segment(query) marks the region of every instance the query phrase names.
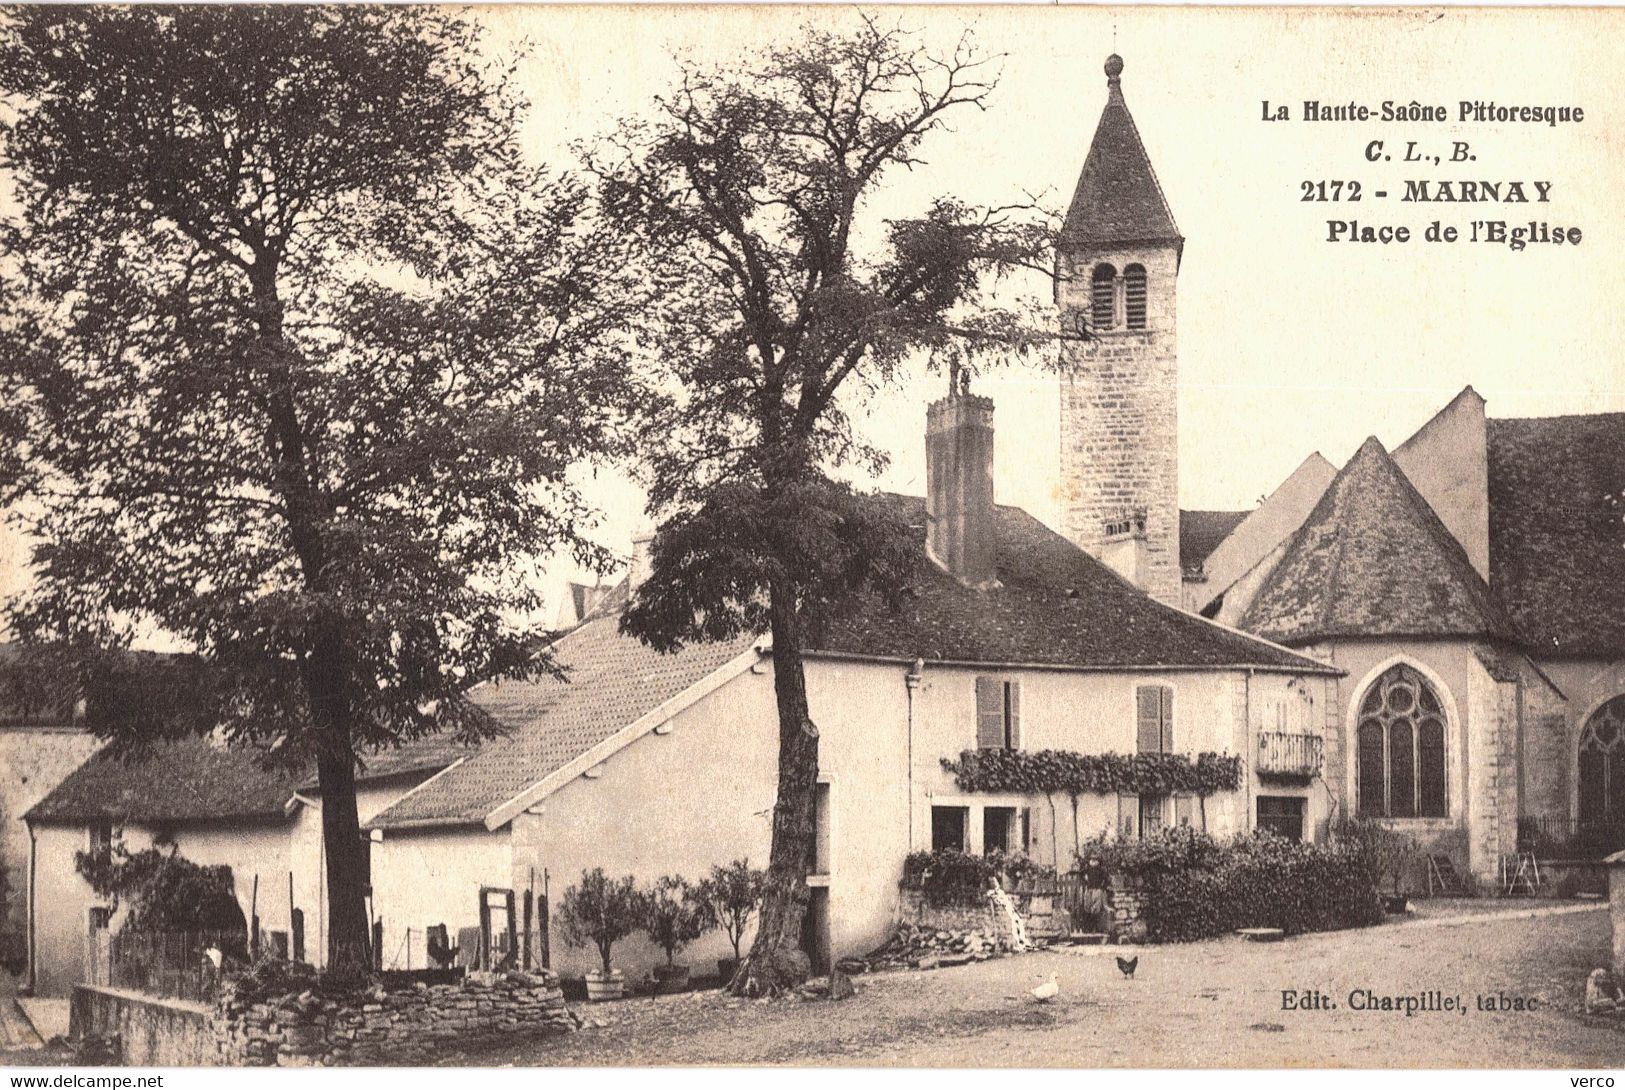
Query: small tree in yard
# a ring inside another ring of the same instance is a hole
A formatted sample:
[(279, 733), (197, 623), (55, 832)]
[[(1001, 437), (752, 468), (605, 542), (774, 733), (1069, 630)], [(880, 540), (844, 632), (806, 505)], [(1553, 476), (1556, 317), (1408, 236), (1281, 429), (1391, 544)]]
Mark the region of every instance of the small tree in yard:
[(644, 896), (644, 929), (652, 941), (666, 953), (668, 969), (673, 966), (676, 953), (701, 936), (710, 926), (711, 920), (705, 904), (699, 899), (693, 886), (680, 876), (668, 875), (660, 878)]
[(747, 859), (738, 859), (725, 866), (713, 866), (710, 875), (700, 884), (700, 897), (708, 908), (715, 923), (731, 941), (736, 964), (740, 959), (743, 935), (762, 900), (765, 876), (762, 871), (752, 868)]
[[(606, 558), (578, 534), (589, 509), (565, 475), (578, 462), (615, 452), (628, 391), (623, 352), (609, 350), (634, 303), (613, 234), (587, 231), (586, 193), (523, 162), (516, 103), (474, 58), (476, 31), (453, 15), (418, 7), (18, 7), (0, 24), (0, 150), (21, 210), (0, 222), (0, 403), (0, 504), (16, 504), (35, 546), (32, 588), (6, 619), (25, 640), (70, 648), (96, 732), (133, 751), (164, 735), (215, 731), (288, 767), (314, 768), (321, 796), (330, 981), (357, 982), (369, 966), (365, 843), (356, 817), (355, 773), (368, 754), (435, 732), (474, 743), (498, 728), (462, 696), (477, 681), (553, 671), (536, 626), (540, 583), (526, 570), (561, 552), (600, 566)], [(120, 649), (154, 631), (196, 654), (137, 665)]]
[(645, 922), (645, 895), (639, 891), (632, 875), (610, 880), (601, 868), (583, 872), (580, 883), (566, 891), (560, 908), (566, 939), (574, 946), (596, 948), (601, 958), (603, 975), (607, 978), (613, 973), (611, 956), (613, 944), (637, 931)]
[(894, 598), (911, 576), (920, 553), (911, 529), (831, 477), (842, 466), (878, 467), (886, 457), (855, 434), (850, 415), (862, 398), (929, 352), (953, 367), (1038, 343), (1037, 325), (989, 304), (980, 292), (983, 275), (1018, 266), (1048, 269), (1049, 223), (1028, 221), (1023, 210), (978, 210), (940, 199), (915, 218), (881, 221), (870, 199), (887, 173), (918, 167), (921, 142), (959, 110), (982, 110), (993, 86), (986, 60), (965, 40), (936, 56), (901, 32), (864, 19), (850, 34), (805, 27), (790, 45), (766, 48), (735, 71), (687, 67), (675, 92), (657, 101), (652, 120), (628, 123), (595, 157), (606, 217), (634, 247), (637, 264), (659, 295), (644, 314), (674, 394), (647, 414), (652, 512), (660, 519), (651, 571), (623, 619), (623, 628), (659, 648), (770, 631), (778, 726), (778, 779), (764, 896), (754, 945), (730, 986), (741, 995), (776, 994), (801, 982), (810, 970), (800, 939), (813, 857), (819, 733), (809, 713), (803, 653), (817, 644), (821, 626), (867, 591)]

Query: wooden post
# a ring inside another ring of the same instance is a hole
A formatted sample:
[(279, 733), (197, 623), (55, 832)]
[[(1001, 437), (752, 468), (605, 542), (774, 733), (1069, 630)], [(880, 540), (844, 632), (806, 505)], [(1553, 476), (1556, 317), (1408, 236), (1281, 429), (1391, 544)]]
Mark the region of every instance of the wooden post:
[(256, 872), (253, 878), (251, 897), (250, 930), (250, 937), (249, 950), (251, 962), (257, 962), (259, 958), (260, 925), (257, 910), (257, 897), (259, 877)]
[(1612, 927), (1612, 966), (1615, 982), (1625, 981), (1625, 850), (1611, 854), (1605, 859), (1608, 869), (1609, 914)]

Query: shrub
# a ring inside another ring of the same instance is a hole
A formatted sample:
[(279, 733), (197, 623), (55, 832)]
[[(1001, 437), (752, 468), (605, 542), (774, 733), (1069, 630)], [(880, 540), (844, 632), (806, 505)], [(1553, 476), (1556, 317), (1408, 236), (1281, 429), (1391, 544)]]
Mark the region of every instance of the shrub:
[(1377, 890), (1380, 871), (1368, 841), (1342, 838), (1324, 846), (1288, 840), (1265, 830), (1227, 842), (1187, 829), (1174, 829), (1141, 840), (1091, 841), (1078, 854), (1078, 866), (1088, 879), (1100, 883), (1107, 875), (1121, 876), (1139, 884), (1145, 895), (1143, 918), (1152, 941), (1188, 941), (1223, 934), (1241, 927), (1276, 927), (1289, 934), (1369, 925), (1381, 921), (1383, 913)]
[(222, 865), (202, 866), (183, 857), (171, 840), (133, 853), (120, 843), (105, 851), (75, 853), (76, 870), (98, 895), (111, 901), (114, 907), (128, 903), (128, 910), (120, 934), (207, 933), (217, 937), (226, 956), (239, 963), (248, 960), (247, 921), (236, 898), (232, 868)]
[(710, 875), (700, 883), (698, 895), (709, 911), (714, 922), (728, 937), (733, 947), (735, 962), (741, 959), (741, 944), (744, 933), (761, 902), (766, 875), (763, 871), (751, 868), (747, 859), (738, 859), (725, 866), (713, 866)]
[(642, 895), (643, 929), (654, 943), (666, 953), (668, 966), (673, 964), (676, 952), (703, 934), (711, 922), (707, 907), (699, 898), (693, 886), (680, 876), (668, 875), (659, 879), (650, 890)]
[(611, 954), (613, 944), (637, 930), (644, 922), (643, 897), (631, 875), (616, 880), (608, 878), (600, 867), (583, 872), (580, 883), (566, 890), (560, 909), (564, 935), (571, 944), (580, 947), (595, 947), (600, 954), (604, 975), (612, 973)]

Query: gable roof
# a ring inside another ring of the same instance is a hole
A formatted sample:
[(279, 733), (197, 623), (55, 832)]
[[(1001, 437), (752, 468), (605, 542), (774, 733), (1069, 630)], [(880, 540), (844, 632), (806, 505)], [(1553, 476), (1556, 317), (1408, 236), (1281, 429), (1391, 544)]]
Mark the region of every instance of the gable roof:
[[(1338, 673), (1335, 668), (1159, 603), (1132, 587), (1096, 560), (1019, 508), (997, 508), (997, 590), (973, 590), (925, 559), (925, 499), (881, 493), (870, 500), (887, 506), (919, 535), (918, 564), (912, 585), (895, 611), (877, 600), (862, 600), (815, 639), (807, 657), (832, 656), (1093, 669), (1200, 669), (1244, 667), (1306, 673)], [(545, 785), (602, 758), (640, 722), (652, 730), (652, 717), (675, 714), (682, 697), (718, 683), (727, 668), (753, 656), (753, 636), (716, 644), (689, 645), (667, 656), (618, 631), (619, 616), (599, 616), (560, 638), (553, 650), (570, 679), (493, 683), (472, 690), (469, 697), (511, 730), (509, 735), (421, 785), (373, 818), (369, 826), (387, 828), (484, 823), (492, 828), (547, 790)]]
[(816, 646), (824, 652), (912, 661), (915, 657), (944, 662), (1039, 665), (1078, 669), (1172, 669), (1240, 667), (1335, 673), (1330, 667), (1253, 636), (1228, 629), (1149, 598), (1103, 564), (1023, 510), (1003, 505), (996, 507), (995, 568), (1000, 587), (987, 591), (972, 590), (924, 559), (926, 504), (923, 498), (880, 493), (872, 501), (891, 506), (895, 515), (918, 532), (920, 559), (912, 588), (895, 611), (878, 602), (867, 603), (833, 624)]
[(1251, 512), (1245, 511), (1181, 510), (1179, 514), (1179, 548), (1181, 569), (1188, 572), (1199, 570), (1206, 559)]
[(1240, 626), (1286, 643), (1299, 644), (1327, 637), (1394, 636), (1482, 636), (1512, 638), (1512, 627), (1464, 551), (1375, 437), (1369, 437), (1332, 481), (1249, 606)]
[(1060, 245), (1087, 248), (1132, 243), (1170, 243), (1180, 248), (1183, 242), (1124, 98), (1119, 79), (1123, 66), (1122, 59), (1114, 54), (1107, 59), (1108, 96), (1061, 231)]
[(1618, 656), (1625, 653), (1625, 412), (1526, 419), (1492, 419), (1488, 421), (1489, 534), (1492, 584), (1530, 647), (1543, 656)]
[(163, 742), (138, 758), (119, 758), (105, 749), (93, 755), (24, 815), (30, 821), (97, 821), (147, 823), (186, 822), (211, 819), (262, 820), (283, 818), (300, 778), (298, 772), (262, 768), (257, 751), (219, 746), (200, 736)]
[(482, 823), (493, 810), (617, 734), (623, 728), (699, 682), (752, 647), (757, 637), (747, 635), (724, 643), (688, 645), (665, 656), (632, 637), (619, 634), (619, 615), (592, 618), (559, 639), (552, 647), (556, 662), (567, 671), (568, 681), (549, 677), (526, 681), (489, 682), (470, 691), (469, 697), (510, 731), (507, 736), (487, 743), (476, 752), (420, 785), (374, 817), (368, 826), (380, 828)]

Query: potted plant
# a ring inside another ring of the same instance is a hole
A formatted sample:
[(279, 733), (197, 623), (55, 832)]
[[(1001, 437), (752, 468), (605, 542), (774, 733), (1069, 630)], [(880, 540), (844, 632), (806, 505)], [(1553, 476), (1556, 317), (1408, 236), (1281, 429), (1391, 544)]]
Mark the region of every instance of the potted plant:
[(611, 956), (613, 944), (637, 930), (643, 919), (643, 898), (631, 876), (609, 879), (601, 868), (583, 872), (580, 883), (566, 890), (561, 907), (564, 935), (571, 944), (578, 947), (596, 947), (601, 959), (602, 970), (585, 973), (589, 1001), (600, 1001), (620, 998), (624, 990), (624, 975), (612, 967)]
[(672, 994), (686, 989), (689, 973), (689, 966), (674, 964), (676, 953), (702, 934), (711, 922), (706, 905), (699, 899), (693, 886), (680, 876), (667, 875), (657, 881), (643, 899), (643, 928), (653, 942), (665, 952), (667, 959), (665, 966), (655, 966), (656, 991), (660, 994)]
[(726, 866), (713, 866), (710, 874), (699, 886), (699, 897), (708, 909), (714, 922), (730, 940), (734, 953), (733, 959), (718, 959), (718, 972), (724, 986), (731, 981), (741, 959), (741, 944), (746, 928), (762, 902), (765, 873), (751, 867), (747, 859), (738, 859)]

